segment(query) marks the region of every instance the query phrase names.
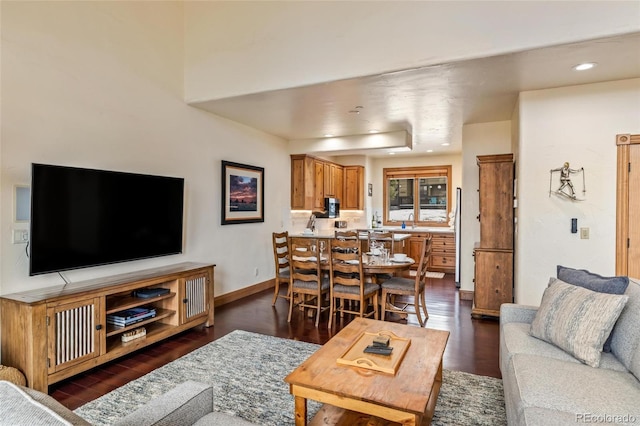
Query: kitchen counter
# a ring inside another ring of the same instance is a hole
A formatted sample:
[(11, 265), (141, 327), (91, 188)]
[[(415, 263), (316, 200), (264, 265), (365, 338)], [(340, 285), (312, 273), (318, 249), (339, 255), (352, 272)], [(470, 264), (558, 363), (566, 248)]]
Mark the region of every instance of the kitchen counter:
[[(335, 231), (328, 232), (330, 231), (317, 231), (313, 234), (303, 234), (305, 233), (290, 234), (290, 237), (319, 238), (324, 239), (331, 239), (335, 238)], [(411, 233), (396, 233), (394, 229), (394, 241), (403, 241), (411, 237)], [(360, 240), (366, 240), (368, 236), (364, 235), (360, 235)], [(402, 230), (405, 231), (410, 231), (408, 230)]]
[(374, 228), (374, 230), (391, 231), (396, 232), (400, 231), (403, 233), (423, 233), (427, 232), (432, 233), (438, 233), (453, 234), (455, 230), (449, 227), (417, 227), (413, 228), (408, 224), (404, 230), (401, 226), (385, 226), (381, 228)]

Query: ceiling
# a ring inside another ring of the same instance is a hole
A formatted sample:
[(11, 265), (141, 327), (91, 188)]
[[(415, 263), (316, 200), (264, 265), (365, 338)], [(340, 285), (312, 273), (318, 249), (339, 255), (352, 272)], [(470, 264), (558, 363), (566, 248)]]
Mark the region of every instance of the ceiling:
[[(476, 59), (298, 87), (251, 94), (197, 103), (194, 106), (288, 140), (324, 138), (326, 133), (336, 137), (367, 134), (371, 131), (386, 132), (404, 130), (412, 135), (413, 150), (397, 155), (424, 155), (430, 152), (437, 155), (461, 152), (462, 145), (462, 127), (466, 124), (510, 120), (516, 104), (518, 92), (640, 77), (640, 32), (623, 35)], [(364, 154), (374, 156), (388, 155), (388, 149), (331, 152), (330, 154)], [(571, 67), (584, 62), (597, 62), (597, 67), (587, 71), (575, 71)]]

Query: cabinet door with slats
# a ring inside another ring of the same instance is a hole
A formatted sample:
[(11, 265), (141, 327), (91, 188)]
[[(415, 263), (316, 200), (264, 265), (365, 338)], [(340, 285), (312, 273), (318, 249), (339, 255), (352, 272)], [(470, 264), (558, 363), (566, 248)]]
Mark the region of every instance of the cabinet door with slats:
[(209, 277), (207, 273), (201, 273), (192, 275), (181, 280), (182, 284), (183, 302), (183, 309), (181, 309), (182, 317), (182, 324), (209, 314)]
[(48, 368), (49, 374), (65, 369), (100, 355), (101, 341), (100, 331), (103, 327), (99, 319), (100, 298), (90, 298), (59, 305), (51, 305), (47, 307), (48, 358)]

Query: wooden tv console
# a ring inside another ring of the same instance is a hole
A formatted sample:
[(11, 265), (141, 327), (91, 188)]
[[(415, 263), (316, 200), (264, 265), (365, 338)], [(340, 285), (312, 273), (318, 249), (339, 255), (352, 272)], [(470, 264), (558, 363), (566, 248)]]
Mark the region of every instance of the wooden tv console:
[[(26, 377), (28, 386), (47, 393), (49, 385), (57, 382), (201, 324), (212, 327), (214, 320), (214, 265), (189, 262), (145, 270), (70, 284), (4, 295), (0, 297), (1, 354), (3, 365), (15, 367), (22, 371)], [(125, 327), (118, 327), (107, 323), (107, 315), (136, 307), (154, 307), (156, 316)], [(164, 288), (170, 291), (166, 294), (149, 298), (134, 297), (134, 291), (146, 288)], [(146, 336), (123, 343), (122, 334), (139, 328), (145, 327)]]

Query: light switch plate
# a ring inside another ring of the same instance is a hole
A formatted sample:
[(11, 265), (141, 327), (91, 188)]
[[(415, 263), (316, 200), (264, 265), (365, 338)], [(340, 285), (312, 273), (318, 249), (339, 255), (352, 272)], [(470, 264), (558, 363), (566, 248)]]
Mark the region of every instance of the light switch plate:
[(580, 228), (580, 238), (583, 239), (589, 239), (589, 228)]

